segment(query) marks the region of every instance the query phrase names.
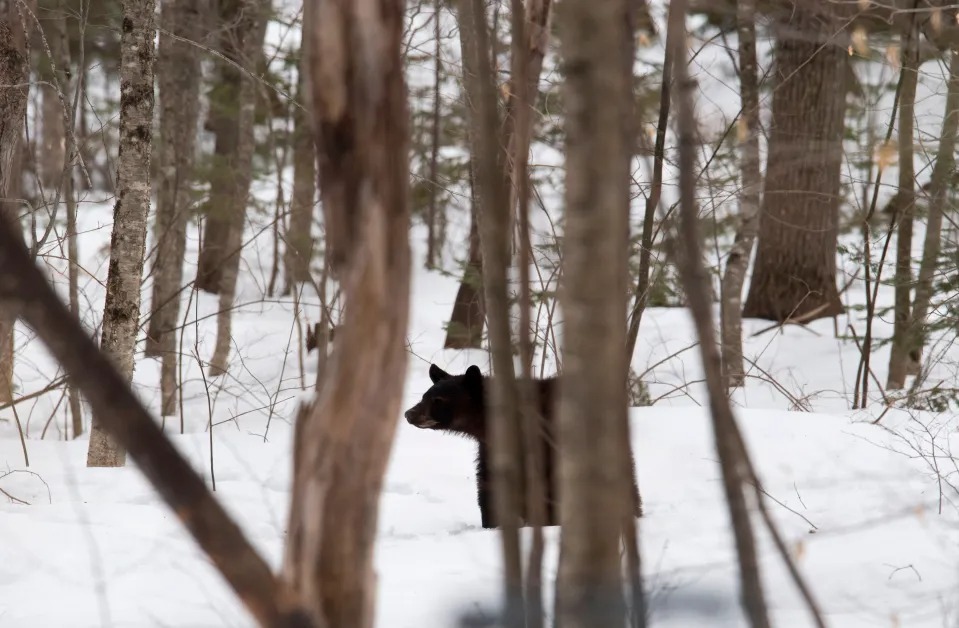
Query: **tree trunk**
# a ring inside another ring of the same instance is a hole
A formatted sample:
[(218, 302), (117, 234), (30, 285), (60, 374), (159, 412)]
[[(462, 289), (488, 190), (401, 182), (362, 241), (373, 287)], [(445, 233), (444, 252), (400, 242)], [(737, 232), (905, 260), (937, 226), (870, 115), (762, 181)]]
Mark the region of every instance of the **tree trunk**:
[(523, 626), (522, 570), (519, 538), (517, 529), (523, 501), (523, 475), (517, 394), (512, 353), (507, 276), (510, 259), (510, 222), (508, 180), (505, 167), (506, 157), (499, 141), (501, 131), (495, 81), (490, 55), (492, 41), (483, 0), (460, 0), (457, 15), (459, 24), (467, 99), (471, 105), (469, 131), (472, 160), (475, 175), (474, 196), (477, 202), (483, 273), (483, 296), (486, 312), (494, 377), (487, 398), (490, 427), (490, 468), (493, 490), (493, 514), (495, 525), (501, 528), (505, 582), (506, 626)]
[(429, 190), (429, 200), (427, 208), (427, 249), (425, 267), (430, 270), (435, 267), (438, 253), (437, 248), (441, 243), (437, 243), (437, 212), (439, 183), (438, 176), (438, 168), (441, 131), (441, 102), (440, 91), (442, 72), (442, 47), (441, 28), (442, 14), (441, 5), (437, 3), (434, 15), (434, 38), (435, 42), (434, 57), (433, 105), (431, 123), (431, 148), (428, 186)]
[(304, 61), (308, 40), (304, 39), (301, 45), (300, 63), (297, 87), (298, 100), (304, 108), (293, 106), (293, 166), (294, 172), (289, 227), (285, 237), (286, 245), (285, 268), (286, 278), (284, 295), (295, 289), (295, 283), (311, 281), (310, 268), (313, 256), (314, 240), (311, 233), (313, 222), (313, 214), (316, 185), (314, 140), (309, 118), (309, 100), (305, 82), (306, 65)]
[(951, 53), (947, 94), (944, 117), (936, 161), (931, 178), (930, 199), (923, 251), (911, 316), (909, 334), (909, 361), (915, 364), (921, 364), (922, 353), (927, 334), (925, 326), (933, 290), (933, 280), (938, 268), (941, 245), (941, 234), (943, 218), (949, 191), (949, 180), (955, 168), (955, 158), (954, 154), (959, 123), (959, 52), (955, 48)]
[[(22, 153), (20, 139), (22, 135), (28, 87), (0, 90), (0, 143), (0, 200), (0, 219), (12, 225), (17, 233), (23, 235), (19, 217), (21, 201)], [(0, 45), (4, 49), (0, 59), (0, 71), (3, 85), (26, 85), (29, 78), (29, 57), (26, 42), (28, 34), (24, 34), (16, 3), (9, 1), (3, 12), (3, 28), (0, 32)], [(14, 383), (15, 315), (0, 306), (0, 405), (13, 402)]]
[(754, 272), (742, 316), (783, 322), (789, 319), (807, 321), (841, 314), (843, 310), (836, 284), (836, 258), (843, 122), (845, 106), (844, 63), (845, 47), (833, 37), (840, 25), (823, 12), (813, 16), (809, 10), (797, 7), (789, 21), (776, 23), (775, 61), (777, 82), (773, 96), (771, 129), (763, 205), (759, 221), (758, 247)]
[(632, 514), (631, 485), (621, 427), (627, 422), (626, 352), (628, 261), (628, 206), (632, 149), (627, 124), (629, 83), (624, 79), (621, 45), (625, 0), (598, 3), (587, 0), (566, 0), (558, 5), (561, 50), (566, 77), (564, 91), (566, 114), (566, 225), (564, 237), (564, 360), (558, 416), (560, 517), (562, 532), (556, 598), (557, 627), (623, 626), (626, 611), (619, 546), (624, 520)]
[[(22, 228), (20, 220), (20, 213), (22, 190), (21, 178), (22, 174), (22, 152), (19, 148), (20, 143), (18, 138), (9, 161), (2, 162), (6, 164), (3, 174), (5, 190), (0, 201), (0, 219), (11, 224), (22, 237)], [(13, 402), (14, 396), (15, 346), (15, 327), (16, 319), (13, 313), (0, 309), (0, 404), (8, 404)], [(22, 129), (23, 122), (21, 118), (19, 128)], [(7, 133), (7, 128), (1, 131)]]
[[(125, 382), (131, 382), (134, 368), (134, 353), (139, 320), (141, 282), (143, 267), (147, 216), (150, 206), (150, 158), (154, 101), (154, 0), (123, 0), (123, 26), (121, 38), (121, 65), (120, 140), (117, 164), (117, 200), (115, 204), (101, 343), (103, 350), (111, 357)], [(124, 466), (126, 454), (100, 425), (101, 418), (94, 414), (87, 460), (88, 466)]]
[(405, 337), (408, 322), (410, 274), (409, 223), (408, 120), (402, 53), (403, 0), (380, 0), (370, 12), (363, 3), (320, 0), (305, 7), (304, 21), (312, 41), (308, 76), (313, 101), (319, 178), (325, 225), (337, 225), (327, 233), (337, 254), (344, 297), (343, 323), (337, 330), (331, 366), (312, 409), (302, 414), (296, 425), (293, 499), (283, 572), (301, 599), (308, 600), (316, 622), (329, 626), (372, 628), (375, 593), (373, 558), (379, 497), (400, 409), (407, 364)]
[(192, 45), (177, 39), (172, 35), (196, 42), (202, 37), (202, 0), (170, 0), (162, 5), (160, 17), (162, 29), (158, 48), (160, 122), (157, 208), (154, 228), (155, 254), (153, 269), (152, 313), (147, 332), (145, 354), (161, 358), (161, 412), (164, 417), (176, 415), (177, 365), (176, 332), (179, 320), (187, 226), (192, 204), (192, 181), (195, 158), (195, 142), (199, 112), (200, 59)]
[[(67, 21), (64, 4), (66, 0), (60, 0), (59, 6), (61, 13), (56, 19), (56, 32), (54, 36), (59, 53), (58, 63), (60, 72), (65, 74), (58, 79), (67, 93), (73, 92), (73, 99), (64, 129), (68, 131), (65, 135), (66, 148), (61, 180), (58, 185), (62, 184), (62, 195), (66, 208), (66, 226), (69, 306), (71, 314), (79, 320), (79, 256), (77, 230), (77, 207), (75, 185), (75, 166), (79, 152), (76, 137), (77, 128), (76, 119), (78, 115), (82, 117), (83, 108), (82, 92), (86, 69), (82, 58), (78, 68), (80, 84), (73, 90), (67, 89), (71, 83), (67, 79), (72, 64), (67, 29)], [(84, 431), (80, 393), (74, 383), (69, 382), (67, 391), (69, 412), (72, 420), (72, 438), (78, 438)]]
[(238, 171), (236, 160), (239, 142), (240, 93), (244, 74), (238, 67), (253, 71), (243, 56), (242, 43), (245, 39), (245, 31), (251, 27), (250, 18), (243, 15), (243, 8), (249, 5), (252, 0), (225, 0), (217, 4), (217, 17), (221, 30), (218, 47), (225, 60), (218, 59), (215, 66), (219, 78), (209, 96), (210, 105), (207, 126), (216, 136), (214, 151), (209, 175), (210, 193), (204, 209), (205, 222), (197, 269), (196, 288), (217, 295), (221, 289), (224, 267), (230, 254), (227, 243), (230, 233), (230, 226), (237, 210), (234, 204), (235, 181)]
[[(229, 220), (225, 224), (227, 230), (225, 235), (222, 262), (220, 266), (219, 307), (217, 318), (217, 332), (213, 355), (209, 364), (209, 375), (216, 376), (226, 373), (231, 340), (232, 315), (242, 250), (242, 238), (252, 176), (254, 145), (254, 121), (256, 102), (256, 80), (244, 72), (241, 79), (238, 97), (239, 114), (236, 120), (236, 132), (237, 144), (234, 162), (235, 171), (231, 173), (232, 189)], [(262, 53), (267, 18), (268, 0), (244, 0), (241, 50), (248, 67), (252, 66)]]
[(727, 388), (745, 386), (745, 378), (742, 342), (742, 290), (758, 227), (762, 178), (760, 167), (759, 138), (759, 91), (758, 87), (755, 22), (756, 0), (739, 0), (737, 7), (737, 25), (740, 65), (740, 79), (742, 107), (741, 119), (743, 139), (741, 147), (742, 190), (740, 204), (740, 222), (722, 280), (721, 321), (723, 377)]
[(483, 288), (482, 269), (482, 255), (480, 243), (478, 214), (479, 210), (477, 196), (474, 191), (473, 158), (471, 154), (470, 161), (470, 180), (471, 194), (470, 225), (468, 255), (464, 269), (464, 274), (456, 295), (447, 330), (444, 348), (453, 349), (481, 348), (486, 309), (482, 293)]
[(899, 146), (899, 174), (898, 189), (893, 202), (893, 213), (891, 220), (898, 223), (897, 252), (894, 281), (894, 325), (886, 386), (886, 390), (899, 390), (904, 387), (906, 377), (910, 369), (909, 335), (912, 280), (912, 259), (913, 217), (915, 204), (914, 141), (914, 113), (919, 67), (917, 32), (909, 31), (902, 36), (902, 65), (903, 78), (900, 93), (898, 134)]
[[(471, 219), (469, 258), (456, 298), (447, 333), (445, 348), (480, 348), (486, 306), (482, 300), (483, 280), (480, 270), (482, 265), (482, 255), (478, 242), (478, 223), (475, 214)], [(525, 102), (535, 103), (538, 83), (546, 50), (549, 32), (548, 24), (551, 13), (551, 0), (537, 0), (529, 3), (526, 12), (527, 29), (526, 34)], [(512, 108), (514, 104), (512, 100), (507, 103), (507, 110), (503, 121), (502, 146), (507, 147), (511, 156), (519, 149), (513, 144), (517, 140), (514, 133)], [(474, 164), (471, 157), (470, 167), (472, 212), (482, 211), (482, 200), (477, 197), (473, 180)], [(510, 161), (500, 159), (504, 169), (501, 175), (506, 182), (512, 179)], [(517, 93), (521, 88), (514, 83), (518, 80), (514, 77), (510, 89), (510, 93)], [(516, 199), (510, 198), (511, 213), (509, 221), (512, 225), (512, 210)], [(467, 102), (474, 102), (474, 97), (467, 88)], [(461, 32), (461, 49), (465, 46)], [(464, 67), (464, 75), (470, 71)]]
[(704, 369), (724, 491), (729, 509), (740, 568), (741, 602), (751, 628), (766, 628), (770, 626), (757, 559), (755, 539), (745, 496), (746, 481), (757, 484), (758, 480), (751, 472), (751, 465), (723, 383), (720, 354), (713, 329), (710, 280), (702, 260), (702, 238), (696, 203), (696, 159), (698, 134), (693, 106), (694, 83), (689, 79), (685, 23), (685, 1), (671, 3), (669, 18), (670, 39), (673, 44), (674, 74), (676, 83), (677, 125), (679, 148), (679, 185), (681, 222), (678, 235), (673, 247), (681, 280), (696, 329)]

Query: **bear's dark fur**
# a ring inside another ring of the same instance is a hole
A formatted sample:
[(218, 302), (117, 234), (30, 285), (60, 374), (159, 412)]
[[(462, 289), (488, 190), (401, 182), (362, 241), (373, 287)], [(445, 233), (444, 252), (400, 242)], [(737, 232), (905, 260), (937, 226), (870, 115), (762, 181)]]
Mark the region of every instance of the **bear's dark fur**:
[[(429, 371), (433, 385), (423, 396), (420, 402), (405, 412), (405, 417), (410, 424), (423, 429), (440, 430), (467, 436), (478, 442), (477, 472), (477, 496), (483, 528), (496, 528), (492, 513), (490, 467), (486, 407), (486, 394), (489, 378), (483, 376), (477, 366), (470, 366), (464, 374), (452, 376), (435, 365), (431, 365)], [(543, 478), (546, 494), (546, 525), (558, 525), (558, 516), (555, 469), (556, 444), (555, 431), (555, 406), (558, 389), (556, 378), (533, 380), (540, 416), (544, 417), (543, 436), (544, 465)], [(642, 505), (637, 488), (632, 457), (630, 457), (634, 515), (638, 517), (642, 515)], [(530, 517), (523, 516), (524, 522), (528, 522)]]

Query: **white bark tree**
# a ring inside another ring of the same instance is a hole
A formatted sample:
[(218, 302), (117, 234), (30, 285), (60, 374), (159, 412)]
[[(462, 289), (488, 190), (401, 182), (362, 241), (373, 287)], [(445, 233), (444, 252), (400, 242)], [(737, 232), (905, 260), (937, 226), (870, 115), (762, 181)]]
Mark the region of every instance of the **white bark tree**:
[[(102, 349), (110, 356), (123, 378), (128, 382), (132, 379), (136, 338), (139, 327), (140, 293), (147, 222), (151, 194), (150, 157), (152, 141), (152, 121), (154, 108), (155, 0), (122, 0), (123, 15), (121, 39), (120, 98), (120, 139), (117, 166), (117, 199), (115, 205), (101, 344)], [(124, 466), (126, 454), (101, 427), (98, 415), (94, 414), (87, 460), (88, 466)]]

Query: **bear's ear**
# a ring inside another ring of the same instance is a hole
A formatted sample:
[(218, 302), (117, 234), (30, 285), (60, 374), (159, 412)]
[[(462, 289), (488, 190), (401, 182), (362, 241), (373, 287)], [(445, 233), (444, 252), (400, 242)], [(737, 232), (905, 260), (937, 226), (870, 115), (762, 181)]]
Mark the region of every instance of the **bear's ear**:
[(467, 389), (472, 393), (478, 396), (481, 396), (483, 391), (483, 377), (479, 368), (475, 365), (471, 365), (467, 370), (464, 376), (464, 383)]
[(429, 371), (429, 375), (431, 380), (434, 384), (451, 377), (449, 374), (438, 367), (434, 364), (431, 364)]

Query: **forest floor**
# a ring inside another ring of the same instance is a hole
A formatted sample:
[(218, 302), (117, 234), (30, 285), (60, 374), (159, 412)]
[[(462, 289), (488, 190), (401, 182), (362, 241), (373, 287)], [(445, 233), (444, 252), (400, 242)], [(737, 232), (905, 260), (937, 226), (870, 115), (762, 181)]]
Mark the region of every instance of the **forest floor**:
[[(959, 567), (956, 445), (959, 416), (883, 408), (875, 392), (867, 410), (849, 410), (859, 354), (852, 338), (836, 338), (831, 318), (810, 324), (766, 331), (767, 321), (745, 321), (746, 355), (758, 365), (733, 399), (773, 515), (832, 627), (940, 627), (959, 623)], [(136, 469), (86, 469), (86, 440), (63, 441), (64, 405), (57, 390), (0, 412), (0, 626), (27, 628), (105, 626), (251, 626), (251, 619)], [(693, 331), (684, 308), (652, 308), (645, 315), (633, 367), (647, 380), (655, 406), (631, 410), (632, 439), (646, 515), (640, 522), (644, 568), (653, 627), (743, 626), (737, 598), (737, 571)], [(184, 294), (184, 433), (177, 418), (166, 419), (166, 431), (212, 487), (215, 473), (216, 494), (271, 563), (278, 567), (284, 542), (290, 484), (291, 427), (301, 380), (311, 387), (316, 354), (301, 357), (291, 297), (263, 299), (271, 254), (268, 247), (249, 247), (245, 256), (229, 376), (205, 381), (196, 363), (213, 351), (215, 296)], [(382, 496), (377, 542), (378, 628), (453, 626), (459, 613), (489, 612), (497, 600), (500, 560), (497, 534), (480, 528), (474, 488), (474, 445), (466, 440), (411, 427), (397, 415), (398, 429)], [(456, 373), (473, 362), (488, 370), (486, 353), (442, 351), (443, 331), (458, 283), (454, 277), (424, 270), (417, 245), (409, 340), (411, 354), (403, 407), (410, 406), (429, 385), (427, 370), (430, 360)], [(803, 605), (765, 531), (758, 530), (763, 578), (775, 626), (811, 626)], [(107, 204), (82, 214), (87, 325), (96, 327), (106, 265), (102, 241), (110, 226)], [(18, 329), (18, 384), (25, 395), (58, 378), (57, 368), (28, 329)], [(140, 356), (137, 361), (135, 390), (157, 412), (158, 363)], [(943, 336), (930, 383), (955, 380), (956, 349)], [(546, 590), (555, 578), (557, 529), (547, 529)], [(874, 369), (883, 380), (889, 347), (883, 345), (873, 356)], [(17, 418), (28, 432), (26, 466), (16, 426)], [(854, 306), (863, 287), (856, 281), (845, 297)], [(265, 246), (272, 240), (268, 229), (250, 229)], [(315, 321), (316, 296), (300, 302)], [(191, 277), (197, 244), (191, 239), (187, 277)], [(889, 325), (877, 318), (876, 337), (888, 337)], [(861, 312), (851, 306), (850, 317), (862, 334)], [(412, 240), (422, 242), (421, 227), (413, 228)], [(548, 354), (546, 372), (555, 369)]]

